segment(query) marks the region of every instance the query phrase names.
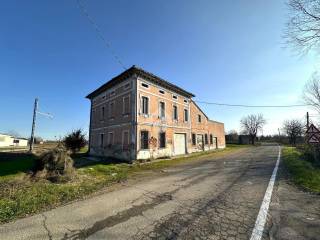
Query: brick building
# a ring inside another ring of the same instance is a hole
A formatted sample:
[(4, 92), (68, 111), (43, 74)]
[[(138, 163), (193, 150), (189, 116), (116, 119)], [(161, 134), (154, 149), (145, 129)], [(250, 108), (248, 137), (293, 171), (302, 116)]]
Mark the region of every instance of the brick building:
[(89, 133), (89, 151), (91, 155), (110, 156), (129, 160), (165, 157), (225, 147), (224, 124), (210, 120), (192, 99), (193, 94), (158, 77), (153, 74), (135, 66), (132, 67), (112, 79), (88, 95), (87, 98), (91, 100), (90, 128)]

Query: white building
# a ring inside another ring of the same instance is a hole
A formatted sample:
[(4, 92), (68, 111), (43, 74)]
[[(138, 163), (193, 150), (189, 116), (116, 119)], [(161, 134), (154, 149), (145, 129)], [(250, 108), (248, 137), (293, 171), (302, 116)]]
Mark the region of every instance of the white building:
[(0, 147), (26, 147), (28, 144), (28, 140), (24, 138), (16, 138), (12, 136), (5, 134), (0, 134)]

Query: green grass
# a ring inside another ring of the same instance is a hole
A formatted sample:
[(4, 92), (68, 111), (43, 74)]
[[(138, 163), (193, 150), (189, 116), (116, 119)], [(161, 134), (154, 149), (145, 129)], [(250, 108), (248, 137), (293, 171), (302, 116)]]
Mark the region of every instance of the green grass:
[(148, 173), (152, 174), (152, 170), (160, 169), (199, 160), (218, 157), (246, 146), (240, 145), (232, 145), (223, 150), (201, 153), (192, 154), (186, 157), (177, 158), (170, 160), (163, 160), (141, 164), (104, 164), (102, 163), (89, 166), (83, 167), (77, 169), (75, 178), (71, 181), (67, 183), (52, 183), (44, 180), (37, 182), (32, 182), (26, 173), (32, 166), (34, 161), (34, 157), (29, 157), (17, 158), (11, 161), (8, 160), (0, 162), (1, 175), (0, 178), (0, 222), (2, 223), (10, 221), (14, 219), (39, 212), (74, 200), (83, 198), (89, 194), (115, 183), (129, 178), (139, 173)]
[(292, 147), (285, 147), (282, 151), (282, 156), (284, 163), (290, 174), (294, 182), (295, 183), (313, 192), (320, 193), (320, 169), (315, 167), (309, 162), (303, 159), (302, 152)]
[(30, 170), (32, 167), (35, 161), (35, 156), (27, 154), (0, 154), (0, 181), (3, 180), (13, 178), (18, 175), (26, 172)]

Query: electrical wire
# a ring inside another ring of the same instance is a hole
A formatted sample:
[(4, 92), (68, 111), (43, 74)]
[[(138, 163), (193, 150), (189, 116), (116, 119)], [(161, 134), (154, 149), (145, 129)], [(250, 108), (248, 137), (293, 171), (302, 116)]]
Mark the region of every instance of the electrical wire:
[(224, 103), (212, 102), (202, 101), (194, 100), (194, 102), (202, 104), (213, 105), (221, 106), (234, 107), (239, 107), (256, 108), (285, 108), (298, 107), (302, 107), (313, 106), (310, 104), (303, 104), (285, 105), (254, 105), (236, 104), (232, 104)]
[(88, 20), (90, 24), (91, 24), (98, 35), (110, 52), (112, 56), (119, 65), (125, 70), (127, 70), (127, 69), (119, 57), (112, 48), (111, 45), (110, 41), (107, 40), (104, 36), (97, 24), (89, 14), (85, 7), (82, 3), (81, 0), (76, 0), (78, 6), (81, 12)]

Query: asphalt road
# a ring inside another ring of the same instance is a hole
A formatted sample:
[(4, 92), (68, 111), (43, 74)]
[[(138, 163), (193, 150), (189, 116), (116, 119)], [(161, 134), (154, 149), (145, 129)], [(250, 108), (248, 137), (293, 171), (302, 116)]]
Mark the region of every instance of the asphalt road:
[[(103, 193), (86, 200), (80, 201), (37, 215), (0, 226), (0, 239), (139, 239), (250, 239), (251, 234), (274, 167), (278, 156), (278, 146), (262, 146), (245, 149), (227, 155), (218, 159), (201, 161), (177, 167), (166, 169), (162, 172), (144, 177), (138, 181), (131, 181), (124, 183), (114, 190)], [(268, 228), (263, 233), (263, 238), (268, 239)]]

